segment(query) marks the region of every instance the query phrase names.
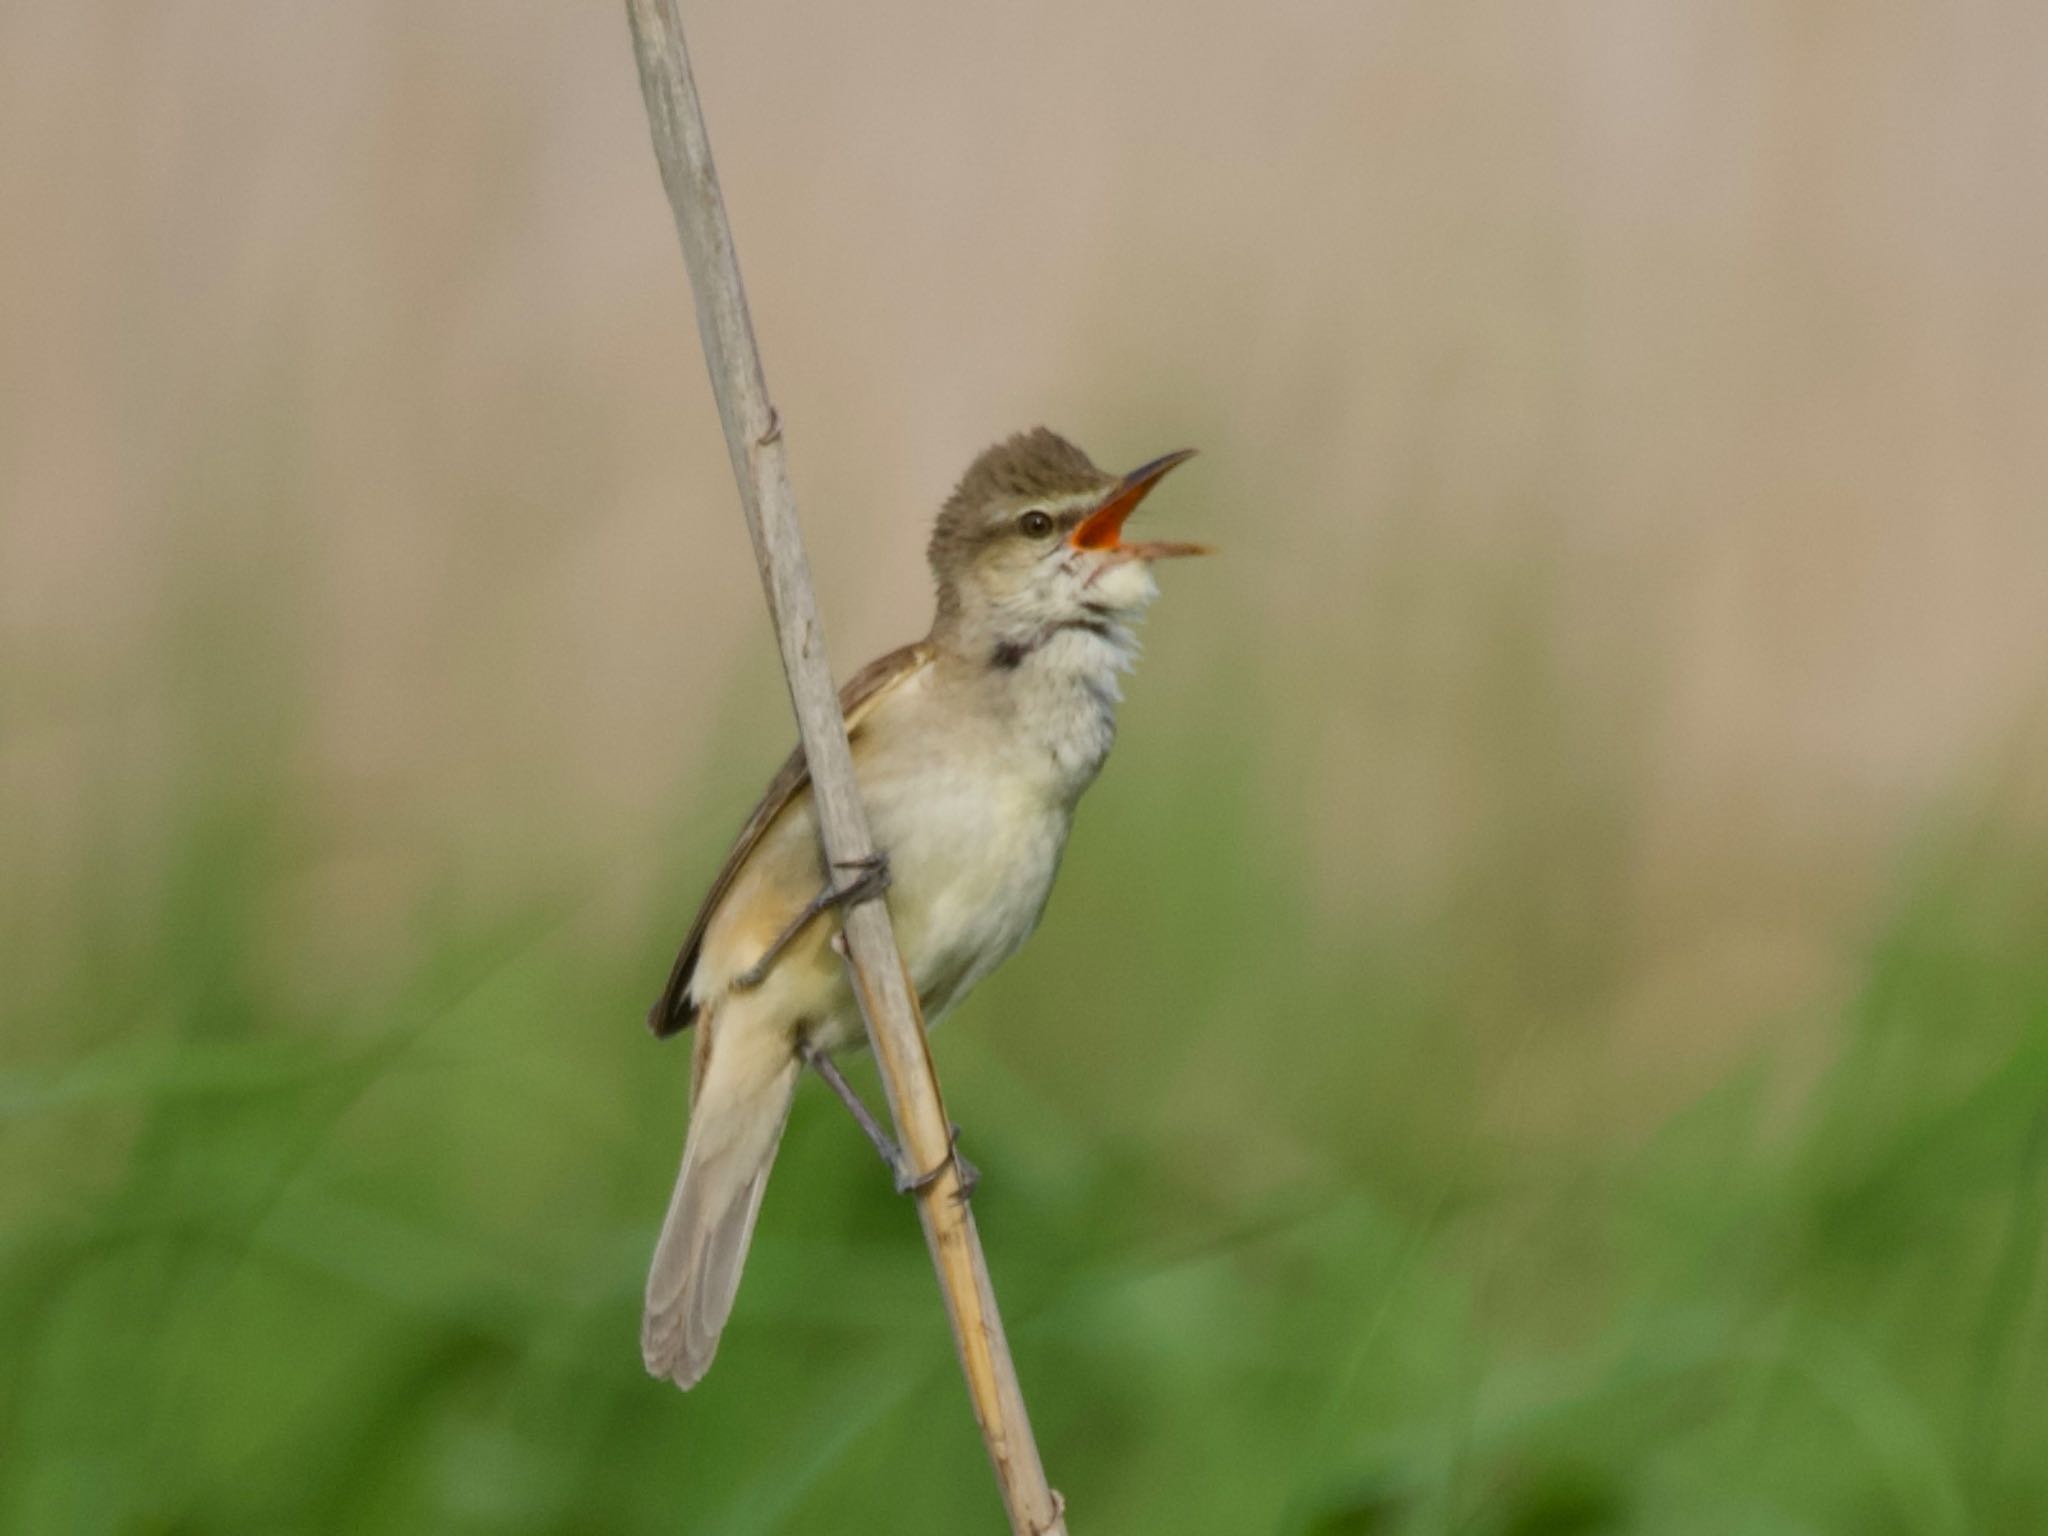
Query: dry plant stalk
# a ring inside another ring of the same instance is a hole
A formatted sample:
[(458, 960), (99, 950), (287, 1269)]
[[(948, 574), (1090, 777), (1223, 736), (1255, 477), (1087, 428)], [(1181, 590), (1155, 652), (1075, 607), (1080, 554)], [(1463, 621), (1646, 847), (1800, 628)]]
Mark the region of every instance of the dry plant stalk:
[[(690, 275), (701, 337), (810, 772), (827, 867), (847, 865), (874, 852), (822, 638), (788, 474), (779, 418), (770, 402), (675, 0), (626, 0), (640, 78), (660, 169)], [(899, 1139), (912, 1167), (942, 1171), (917, 1193), (918, 1208), (957, 1342), (968, 1389), (1014, 1532), (1021, 1536), (1066, 1536), (1062, 1501), (1046, 1482), (976, 1229), (951, 1152), (951, 1133), (916, 996), (909, 985), (884, 903), (870, 900), (844, 911), (845, 948)]]

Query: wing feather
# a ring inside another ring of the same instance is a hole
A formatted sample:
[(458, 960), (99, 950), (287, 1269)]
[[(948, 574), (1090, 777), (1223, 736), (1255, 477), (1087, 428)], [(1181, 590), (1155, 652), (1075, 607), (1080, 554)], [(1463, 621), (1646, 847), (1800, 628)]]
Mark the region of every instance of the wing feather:
[[(684, 1030), (697, 1020), (697, 1007), (690, 1001), (689, 990), (706, 930), (713, 914), (750, 854), (781, 815), (810, 782), (808, 768), (800, 745), (784, 762), (738, 836), (703, 901), (674, 964), (662, 994), (648, 1016), (648, 1025), (656, 1036), (664, 1038)], [(886, 654), (858, 672), (841, 690), (840, 701), (846, 729), (850, 736), (884, 696), (929, 663), (934, 653), (928, 642), (919, 642)]]

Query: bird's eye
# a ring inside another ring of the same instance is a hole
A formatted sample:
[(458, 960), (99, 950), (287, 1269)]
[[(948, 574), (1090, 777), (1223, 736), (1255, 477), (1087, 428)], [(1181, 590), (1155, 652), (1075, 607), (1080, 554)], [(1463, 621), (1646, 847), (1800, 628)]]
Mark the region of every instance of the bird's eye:
[(1024, 536), (1035, 539), (1043, 538), (1052, 532), (1054, 525), (1053, 518), (1044, 510), (1034, 508), (1023, 513), (1018, 520), (1018, 528)]

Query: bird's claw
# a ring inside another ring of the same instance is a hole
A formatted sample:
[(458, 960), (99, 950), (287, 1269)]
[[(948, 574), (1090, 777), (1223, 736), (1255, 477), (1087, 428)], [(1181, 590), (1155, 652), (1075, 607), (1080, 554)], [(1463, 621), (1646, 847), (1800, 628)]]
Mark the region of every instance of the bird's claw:
[(959, 1127), (949, 1126), (948, 1150), (938, 1163), (922, 1173), (912, 1174), (899, 1162), (895, 1174), (895, 1186), (899, 1194), (916, 1194), (931, 1186), (951, 1167), (957, 1174), (959, 1185), (955, 1198), (963, 1203), (970, 1199), (980, 1181), (980, 1170), (958, 1151)]
[(864, 858), (834, 863), (834, 869), (856, 871), (855, 878), (827, 892), (826, 906), (850, 906), (879, 897), (890, 888), (893, 880), (889, 858), (886, 852), (878, 850)]

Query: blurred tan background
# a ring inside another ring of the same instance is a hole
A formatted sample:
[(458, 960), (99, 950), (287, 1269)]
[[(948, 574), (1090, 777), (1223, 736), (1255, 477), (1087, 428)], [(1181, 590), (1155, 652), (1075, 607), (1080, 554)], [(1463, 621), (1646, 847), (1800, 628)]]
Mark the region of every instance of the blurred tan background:
[[(1825, 952), (1923, 818), (2010, 794), (2039, 814), (2048, 565), (2048, 93), (2039, 88), (2048, 16), (2024, 2), (1930, 7), (1339, 6), (695, 7), (689, 19), (841, 672), (924, 624), (924, 522), (970, 454), (997, 435), (1043, 419), (1121, 464), (1189, 441), (1208, 455), (1154, 515), (1227, 546), (1211, 570), (1176, 573), (1143, 690), (1198, 689), (1226, 656), (1306, 722), (1266, 770), (1306, 820), (1330, 918), (1427, 901), (1488, 830), (1484, 671), (1502, 647), (1539, 650), (1573, 752), (1602, 758), (1639, 811), (1622, 918), (1653, 940), (1638, 1005), (1663, 1010), (1715, 993), (1713, 1029), (1826, 982)], [(151, 669), (189, 582), (294, 614), (318, 781), (387, 856), (359, 878), (403, 882), (424, 842), (485, 862), (592, 837), (627, 850), (677, 815), (676, 787), (720, 756), (720, 698), (767, 642), (614, 5), (95, 5), (14, 6), (0, 23), (1, 593), (16, 702), (1, 761), (17, 884), (64, 881), (84, 762), (146, 801), (187, 740)]]
[[(1793, 1083), (1821, 1071), (1863, 951), (1921, 865), (2048, 833), (2048, 8), (2023, 0), (1934, 4), (799, 5), (685, 7), (840, 674), (926, 624), (926, 521), (974, 451), (1042, 420), (1114, 466), (1199, 446), (1148, 519), (1225, 552), (1167, 577), (1128, 714), (1117, 807), (1180, 792), (1192, 815), (1146, 824), (1157, 840), (1200, 840), (1187, 790), (1226, 760), (1247, 788), (1245, 836), (1301, 882), (1315, 952), (1489, 935), (1467, 1014), (1537, 1019), (1479, 1095), (1528, 1138), (1586, 1123), (1633, 1135), (1768, 1043)], [(643, 933), (673, 917), (787, 738), (783, 699), (615, 3), (110, 4), (71, 0), (0, 11), (0, 823), (18, 998), (54, 993), (61, 936), (97, 903), (145, 907), (162, 895), (153, 853), (195, 786), (284, 771), (305, 856), (264, 903), (264, 966), (290, 995), (365, 986), (419, 937), (423, 904), (563, 889), (627, 995), (654, 990)], [(13, 1048), (44, 1064), (124, 1027), (23, 1009)], [(1083, 868), (1142, 891), (1158, 841)], [(1229, 1095), (1222, 1072), (1188, 1086), (1182, 1136)], [(587, 1040), (638, 1026), (610, 1002), (559, 1027)], [(1243, 1038), (1213, 1033), (1202, 1059), (1219, 1069)]]

